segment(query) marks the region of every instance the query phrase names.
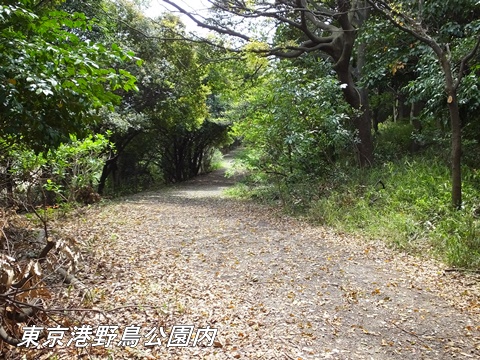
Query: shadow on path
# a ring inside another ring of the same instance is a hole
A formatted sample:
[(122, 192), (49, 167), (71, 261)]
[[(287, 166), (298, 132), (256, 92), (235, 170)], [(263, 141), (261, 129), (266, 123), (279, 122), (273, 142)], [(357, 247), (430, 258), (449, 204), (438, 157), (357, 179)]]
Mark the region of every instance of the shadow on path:
[(232, 168), (234, 159), (242, 149), (235, 149), (224, 156), (223, 162), (224, 166), (221, 168), (206, 174), (202, 174), (188, 181), (174, 185), (170, 190), (169, 194), (173, 196), (179, 196), (187, 198), (197, 198), (210, 197), (214, 198), (223, 197), (223, 191), (231, 187), (243, 177), (243, 174), (237, 173), (227, 177), (228, 170)]

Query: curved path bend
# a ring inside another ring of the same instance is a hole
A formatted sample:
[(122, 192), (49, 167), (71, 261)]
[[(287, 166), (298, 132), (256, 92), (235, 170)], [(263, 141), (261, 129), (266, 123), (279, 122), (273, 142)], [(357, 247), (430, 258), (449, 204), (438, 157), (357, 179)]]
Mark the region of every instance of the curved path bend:
[[(433, 262), (427, 262), (387, 249), (380, 243), (369, 242), (281, 215), (274, 209), (249, 202), (232, 200), (223, 195), (222, 191), (233, 184), (233, 179), (226, 179), (220, 170), (169, 189), (143, 193), (92, 209), (74, 223), (76, 230), (95, 250), (90, 257), (88, 270), (80, 276), (95, 289), (94, 306), (106, 309), (118, 308), (105, 321), (122, 328), (134, 324), (145, 330), (162, 326), (167, 336), (158, 347), (110, 348), (114, 359), (447, 359), (480, 359), (479, 306), (473, 293), (478, 290), (478, 280), (442, 270), (442, 266)], [(209, 326), (218, 330), (213, 346), (166, 347), (173, 325), (195, 325), (195, 330)], [(130, 304), (141, 304), (141, 308), (131, 308)]]

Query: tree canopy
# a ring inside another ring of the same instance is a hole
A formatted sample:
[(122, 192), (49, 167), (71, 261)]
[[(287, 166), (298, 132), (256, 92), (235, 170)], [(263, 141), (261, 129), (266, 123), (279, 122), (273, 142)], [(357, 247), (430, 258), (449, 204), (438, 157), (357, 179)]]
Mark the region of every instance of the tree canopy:
[[(386, 239), (402, 249), (422, 253), (427, 249), (450, 264), (464, 269), (480, 267), (480, 156), (480, 9), (478, 0), (436, 1), (410, 0), (207, 0), (210, 10), (199, 13), (173, 0), (161, 0), (170, 10), (153, 19), (144, 13), (149, 1), (105, 0), (0, 0), (0, 215), (3, 221), (0, 236), (6, 247), (0, 257), (0, 309), (7, 315), (0, 318), (0, 340), (18, 346), (18, 324), (45, 310), (33, 300), (46, 294), (38, 291), (47, 287), (44, 274), (59, 268), (62, 278), (71, 277), (63, 266), (75, 269), (79, 255), (76, 239), (53, 232), (51, 218), (80, 204), (89, 205), (102, 199), (187, 180), (216, 168), (232, 144), (242, 146), (236, 165), (245, 177), (233, 191), (236, 195), (260, 199), (317, 222), (372, 237)], [(36, 237), (45, 247), (33, 252), (8, 242), (15, 230), (21, 239)], [(15, 225), (16, 212), (35, 219), (35, 237), (30, 225)], [(186, 17), (210, 33), (191, 33), (182, 21)], [(52, 265), (47, 255), (54, 248), (62, 264)]]
[(96, 115), (93, 110), (102, 106), (112, 106), (120, 101), (120, 97), (113, 92), (118, 89), (136, 90), (135, 79), (130, 73), (118, 67), (122, 62), (133, 60), (133, 53), (122, 50), (115, 44), (108, 48), (103, 44), (82, 38), (77, 32), (92, 28), (92, 23), (88, 21), (83, 13), (74, 13), (70, 14), (60, 10), (34, 7), (32, 2), (24, 1), (19, 3), (1, 5), (0, 10), (1, 31), (0, 50), (0, 61), (1, 65), (0, 86), (2, 140), (8, 142), (22, 142), (38, 150), (57, 145), (68, 139), (70, 133), (85, 133), (89, 123), (95, 121)]

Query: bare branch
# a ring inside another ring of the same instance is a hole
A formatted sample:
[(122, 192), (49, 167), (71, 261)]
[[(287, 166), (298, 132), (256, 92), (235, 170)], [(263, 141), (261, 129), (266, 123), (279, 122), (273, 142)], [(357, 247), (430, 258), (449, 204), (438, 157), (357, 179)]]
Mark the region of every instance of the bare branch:
[[(430, 46), (434, 51), (438, 57), (442, 57), (443, 51), (438, 43), (426, 33), (426, 30), (418, 23), (413, 19), (409, 17), (402, 13), (395, 12), (385, 1), (371, 0), (367, 0), (378, 12), (382, 14), (395, 26), (403, 31), (408, 33), (417, 39), (426, 44)], [(403, 21), (401, 22), (396, 19), (396, 16), (401, 18)]]
[(249, 37), (244, 34), (234, 31), (235, 30), (220, 27), (209, 25), (199, 20), (189, 12), (184, 9), (172, 1), (168, 0), (163, 0), (164, 2), (177, 9), (181, 13), (185, 15), (195, 22), (196, 25), (216, 32), (240, 38), (246, 41), (250, 41), (250, 37)]
[(473, 49), (461, 60), (459, 70), (458, 76), (455, 82), (454, 86), (455, 90), (457, 89), (463, 77), (463, 72), (464, 74), (465, 67), (469, 60), (473, 58), (480, 47), (480, 34), (477, 39), (476, 43)]

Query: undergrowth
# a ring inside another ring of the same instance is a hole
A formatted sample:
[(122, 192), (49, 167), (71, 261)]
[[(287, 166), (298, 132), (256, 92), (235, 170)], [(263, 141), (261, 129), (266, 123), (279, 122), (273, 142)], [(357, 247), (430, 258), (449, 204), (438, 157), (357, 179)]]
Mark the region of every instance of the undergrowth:
[(363, 170), (353, 167), (335, 168), (323, 179), (307, 179), (293, 183), (257, 172), (252, 174), (230, 191), (231, 196), (254, 198), (274, 205), (283, 206), (286, 211), (299, 215), (305, 216), (313, 222), (331, 226), (339, 230), (359, 234), (376, 239), (380, 238), (399, 249), (418, 254), (429, 254), (444, 261), (449, 265), (461, 268), (480, 269), (480, 171), (465, 167), (463, 171), (463, 207), (455, 211), (451, 205), (451, 190), (450, 171), (447, 163), (430, 152), (416, 157), (408, 156), (383, 163), (372, 168)]

